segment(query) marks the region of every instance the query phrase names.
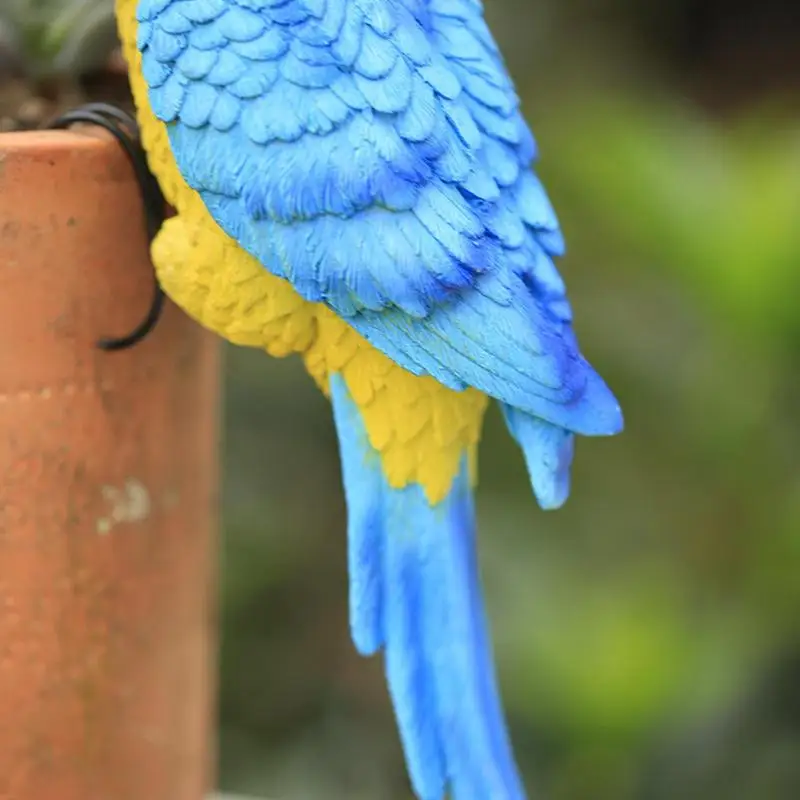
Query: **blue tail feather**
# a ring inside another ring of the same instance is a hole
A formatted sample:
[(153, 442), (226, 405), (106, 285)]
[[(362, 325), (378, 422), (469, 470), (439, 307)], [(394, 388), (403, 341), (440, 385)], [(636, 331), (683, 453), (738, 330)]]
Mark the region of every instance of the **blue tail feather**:
[(332, 375), (330, 384), (348, 507), (348, 555), (350, 574), (350, 625), (356, 648), (365, 655), (384, 647), (387, 680), (414, 790), (421, 800), (441, 800), (449, 789), (454, 800), (524, 800), (525, 794), (511, 750), (495, 677), (490, 643), (483, 610), (475, 546), (475, 518), (471, 491), (465, 463), (446, 499), (432, 507), (418, 484), (399, 490), (391, 488), (384, 478), (379, 457), (369, 443), (362, 419), (341, 377)]
[(508, 429), (522, 449), (533, 490), (538, 502), (543, 509), (557, 509), (565, 503), (570, 491), (570, 473), (574, 452), (574, 434), (566, 429), (552, 424), (518, 409), (501, 403), (501, 407)]

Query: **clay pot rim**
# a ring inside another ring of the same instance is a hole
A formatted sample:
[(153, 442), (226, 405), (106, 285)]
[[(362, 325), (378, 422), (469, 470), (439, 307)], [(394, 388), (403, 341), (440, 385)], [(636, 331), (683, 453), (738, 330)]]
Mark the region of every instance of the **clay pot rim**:
[[(120, 179), (136, 183), (136, 175), (115, 136), (102, 127), (88, 123), (76, 123), (68, 129), (37, 129), (22, 131), (0, 132), (0, 170), (5, 159), (14, 156), (18, 158), (35, 160), (39, 158), (56, 159), (78, 153), (99, 153), (108, 148), (118, 151), (118, 156), (123, 164), (125, 172), (120, 174)], [(175, 209), (165, 202), (163, 213), (165, 219), (175, 215)], [(103, 173), (101, 180), (108, 180), (108, 173)]]
[(40, 129), (0, 132), (0, 153), (11, 151), (16, 151), (46, 147), (50, 150), (62, 150), (66, 152), (76, 149), (92, 149), (98, 147), (119, 147), (113, 136), (98, 126), (80, 123), (63, 130)]

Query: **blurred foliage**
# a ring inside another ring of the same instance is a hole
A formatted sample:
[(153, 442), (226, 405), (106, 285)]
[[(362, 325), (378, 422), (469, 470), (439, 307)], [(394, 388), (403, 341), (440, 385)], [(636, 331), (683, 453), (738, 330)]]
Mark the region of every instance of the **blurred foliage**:
[(117, 44), (114, 10), (114, 0), (4, 0), (0, 9), (0, 68), (35, 79), (52, 78), (58, 76), (77, 76), (106, 64)]
[[(659, 4), (565, 0), (563, 5), (507, 0), (489, 5), (488, 15), (514, 73), (542, 155), (540, 169), (565, 229), (570, 250), (563, 262), (584, 349), (618, 393), (626, 411), (627, 431), (614, 441), (580, 441), (571, 502), (557, 514), (540, 513), (529, 494), (521, 459), (495, 413), (490, 414), (481, 455), (480, 524), (481, 560), (501, 679), (518, 758), (535, 796), (561, 800), (788, 800), (800, 796), (800, 368), (800, 119), (779, 93), (743, 98), (733, 112), (721, 117), (680, 88), (672, 72), (648, 56), (643, 37)], [(228, 371), (221, 781), (227, 789), (305, 800), (398, 800), (409, 796), (378, 659), (363, 661), (352, 652), (347, 632), (343, 505), (330, 412), (296, 361), (274, 362), (258, 353), (231, 350)], [(716, 75), (720, 94), (737, 79), (726, 72)]]

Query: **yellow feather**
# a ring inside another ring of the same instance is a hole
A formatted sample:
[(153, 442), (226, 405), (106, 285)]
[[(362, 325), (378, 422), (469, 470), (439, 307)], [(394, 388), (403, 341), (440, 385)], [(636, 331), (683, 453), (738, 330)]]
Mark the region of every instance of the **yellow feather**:
[(141, 72), (141, 58), (136, 48), (136, 0), (116, 0), (119, 31), (130, 73), (131, 86), (150, 167), (178, 216), (168, 219), (153, 244), (152, 255), (159, 280), (169, 297), (194, 319), (235, 344), (261, 348), (277, 358), (297, 353), (302, 356), (308, 372), (327, 396), (329, 373), (342, 372), (352, 397), (360, 408), (371, 444), (380, 454), (383, 470), (391, 486), (400, 488), (414, 481), (422, 485), (431, 504), (445, 498), (466, 452), (473, 480), (476, 476), (476, 450), (488, 397), (473, 389), (454, 393), (431, 378), (414, 376), (383, 355), (326, 307), (303, 300), (288, 282), (273, 276), (220, 229), (197, 194), (183, 180), (172, 154), (165, 126), (155, 118), (149, 106), (146, 84)]

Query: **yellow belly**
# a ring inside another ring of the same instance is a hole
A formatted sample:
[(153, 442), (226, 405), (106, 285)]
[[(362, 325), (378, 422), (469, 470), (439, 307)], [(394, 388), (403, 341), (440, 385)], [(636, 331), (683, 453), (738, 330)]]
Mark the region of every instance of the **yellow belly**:
[(227, 236), (210, 216), (201, 199), (184, 181), (172, 155), (165, 126), (151, 112), (135, 42), (135, 0), (117, 0), (117, 15), (124, 53), (130, 68), (132, 93), (138, 109), (138, 118), (151, 169), (158, 179), (167, 200), (177, 211), (177, 216), (167, 221), (153, 245), (153, 259), (160, 282), (170, 298), (196, 320), (233, 343), (262, 348), (274, 356), (300, 353), (311, 376), (327, 395), (329, 373), (340, 372), (361, 411), (371, 444), (380, 454), (388, 483), (399, 488), (416, 481), (422, 485), (431, 503), (439, 502), (446, 494), (466, 452), (474, 478), (476, 453), (487, 397), (474, 389), (455, 393), (433, 379), (413, 376), (366, 342), (358, 333), (324, 306), (304, 301), (286, 280), (275, 277)]

